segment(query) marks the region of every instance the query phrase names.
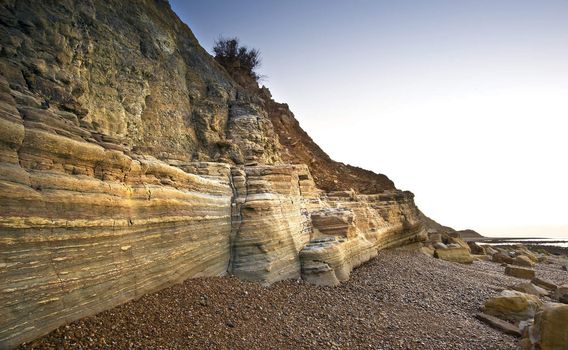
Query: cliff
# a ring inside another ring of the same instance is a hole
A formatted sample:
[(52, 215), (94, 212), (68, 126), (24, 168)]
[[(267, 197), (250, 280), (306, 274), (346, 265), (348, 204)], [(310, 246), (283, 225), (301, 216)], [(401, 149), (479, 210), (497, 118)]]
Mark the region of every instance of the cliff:
[(274, 102), (267, 90), (242, 85), (201, 47), (187, 26), (180, 21), (165, 1), (143, 0), (133, 2), (68, 0), (53, 2), (2, 1), (0, 7), (0, 203), (0, 348), (10, 348), (46, 333), (60, 325), (109, 308), (191, 277), (229, 274), (266, 283), (298, 277), (320, 284), (334, 285), (348, 278), (350, 270), (378, 253), (380, 249), (422, 239), (425, 232), (411, 193), (398, 190), (386, 176), (332, 161), (308, 136), (285, 105)]

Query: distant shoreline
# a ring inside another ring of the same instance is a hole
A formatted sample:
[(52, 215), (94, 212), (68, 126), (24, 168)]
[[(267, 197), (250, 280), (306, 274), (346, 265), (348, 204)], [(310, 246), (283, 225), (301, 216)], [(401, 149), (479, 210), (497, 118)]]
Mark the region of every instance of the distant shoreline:
[(568, 238), (542, 237), (473, 237), (469, 238), (465, 238), (466, 241), (485, 242), (497, 243), (502, 242), (512, 242), (527, 243), (531, 242), (546, 243), (561, 243), (568, 242)]
[(556, 238), (534, 237), (477, 237), (475, 238), (470, 238), (465, 240), (468, 241), (491, 244), (491, 245), (496, 246), (505, 247), (514, 244), (522, 244), (534, 251), (546, 251), (549, 253), (556, 255), (568, 255), (568, 247), (559, 244), (568, 245), (568, 238)]

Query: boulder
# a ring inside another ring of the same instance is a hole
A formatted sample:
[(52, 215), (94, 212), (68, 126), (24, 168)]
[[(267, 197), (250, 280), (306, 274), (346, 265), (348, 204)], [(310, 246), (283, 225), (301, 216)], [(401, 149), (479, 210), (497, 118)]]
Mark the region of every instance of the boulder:
[(445, 249), (449, 248), (445, 244), (440, 242), (437, 242), (433, 244), (433, 247), (436, 249)]
[(451, 244), (456, 244), (461, 247), (467, 249), (471, 254), (471, 250), (469, 246), (462, 238), (458, 237), (449, 237), (448, 239), (448, 243)]
[(519, 348), (521, 350), (532, 350), (532, 344), (529, 338), (523, 338), (520, 343)]
[(434, 256), (435, 249), (430, 246), (424, 246), (420, 248), (420, 252), (421, 252), (426, 255), (432, 257)]
[(528, 256), (524, 255), (519, 255), (514, 258), (512, 264), (520, 266), (529, 267), (533, 267), (535, 264)]
[(472, 259), (473, 257), (474, 261), (491, 261), (491, 257), (487, 255), (478, 255), (472, 254)]
[(515, 336), (520, 337), (521, 335), (519, 328), (515, 326), (515, 325), (500, 319), (494, 316), (489, 315), (484, 313), (477, 313), (476, 318), (494, 328), (506, 334)]
[(493, 262), (500, 263), (512, 264), (513, 262), (513, 258), (512, 258), (508, 255), (502, 252), (498, 252), (494, 254), (493, 253), (492, 260)]
[(550, 291), (554, 291), (557, 290), (558, 286), (554, 283), (548, 280), (537, 277), (536, 277), (531, 280), (531, 281), (533, 284), (542, 288), (546, 289)]
[(504, 290), (499, 295), (489, 298), (485, 303), (483, 309), (484, 313), (501, 318), (501, 319), (513, 321), (519, 321), (528, 319), (534, 317), (534, 316), (542, 304), (538, 297), (536, 296), (512, 290)]
[(523, 338), (528, 337), (530, 327), (533, 325), (534, 321), (534, 320), (532, 317), (531, 319), (523, 320), (518, 322), (518, 327)]
[(430, 233), (429, 236), (429, 240), (433, 243), (441, 243), (442, 241), (442, 235), (439, 233)]
[[(346, 239), (334, 237), (322, 237), (310, 240), (300, 252), (300, 258), (302, 269), (302, 279), (310, 283), (321, 285), (333, 286), (349, 279), (350, 272), (356, 267), (375, 256), (378, 253), (368, 241), (361, 239)], [(416, 243), (406, 249), (416, 251), (421, 243)]]
[(536, 315), (534, 325), (530, 328), (529, 337), (531, 341), (533, 349), (548, 350), (563, 350), (568, 349), (568, 305), (553, 303), (546, 303)]
[(538, 262), (538, 258), (536, 254), (531, 251), (525, 246), (521, 244), (517, 244), (512, 246), (516, 255), (523, 255), (527, 256), (530, 260), (534, 262)]
[(549, 257), (544, 254), (540, 254), (539, 256), (538, 254), (538, 261), (536, 262), (541, 263), (548, 263), (549, 261)]
[(472, 254), (481, 255), (486, 255), (487, 253), (486, 246), (480, 245), (475, 242), (471, 241), (467, 242), (467, 243), (470, 249), (470, 251)]
[(498, 251), (492, 247), (488, 245), (485, 245), (486, 254), (491, 255), (493, 255), (497, 253)]
[(507, 265), (505, 269), (505, 274), (511, 276), (519, 278), (528, 279), (530, 280), (535, 277), (535, 270), (533, 269), (518, 266), (508, 265)]
[(456, 262), (461, 263), (470, 264), (473, 262), (473, 258), (467, 249), (460, 247), (459, 248), (437, 249), (435, 250), (434, 257), (444, 260), (452, 262)]
[(522, 282), (511, 287), (511, 289), (525, 293), (534, 295), (539, 296), (546, 296), (550, 293), (545, 289), (538, 286), (537, 286), (530, 282)]
[(554, 296), (557, 300), (561, 302), (561, 303), (568, 304), (568, 283), (566, 284), (564, 284), (558, 287), (554, 294)]

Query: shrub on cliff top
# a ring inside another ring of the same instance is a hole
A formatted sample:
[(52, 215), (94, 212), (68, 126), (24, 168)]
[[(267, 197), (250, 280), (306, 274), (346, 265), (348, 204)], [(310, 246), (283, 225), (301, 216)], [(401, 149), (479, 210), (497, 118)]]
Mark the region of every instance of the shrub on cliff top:
[(215, 59), (228, 70), (237, 70), (247, 74), (256, 81), (260, 78), (254, 69), (259, 67), (261, 62), (260, 55), (260, 51), (254, 48), (250, 49), (245, 46), (241, 46), (239, 43), (239, 39), (235, 37), (236, 38), (220, 38), (216, 41), (213, 49), (215, 54)]

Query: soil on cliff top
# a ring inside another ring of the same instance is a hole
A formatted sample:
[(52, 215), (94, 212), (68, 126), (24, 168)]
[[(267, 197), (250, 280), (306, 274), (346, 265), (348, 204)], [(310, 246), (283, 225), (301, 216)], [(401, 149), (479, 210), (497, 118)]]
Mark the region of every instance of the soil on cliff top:
[(344, 191), (353, 190), (365, 194), (374, 194), (396, 189), (394, 183), (385, 174), (378, 174), (372, 171), (333, 160), (320, 146), (316, 144), (306, 131), (302, 128), (287, 104), (274, 101), (268, 88), (264, 87), (259, 87), (258, 82), (254, 78), (231, 66), (224, 66), (227, 72), (236, 82), (250, 93), (259, 97), (262, 105), (273, 125), (281, 147), (282, 161), (293, 164), (306, 164), (309, 168), (317, 187), (327, 192), (334, 191)]
[[(504, 275), (503, 266), (489, 262), (476, 262), (471, 265), (454, 264), (400, 249), (380, 251), (379, 256), (354, 271), (349, 281), (337, 287), (319, 287), (299, 281), (284, 281), (265, 287), (257, 283), (241, 281), (230, 277), (192, 279), (91, 317), (61, 327), (44, 337), (20, 347), (26, 349), (299, 349), (364, 349), (517, 349), (518, 339), (503, 334), (474, 319), (474, 314), (487, 298), (506, 286), (514, 284), (521, 280)], [(539, 274), (560, 284), (565, 277), (564, 272), (540, 263), (537, 268)]]

